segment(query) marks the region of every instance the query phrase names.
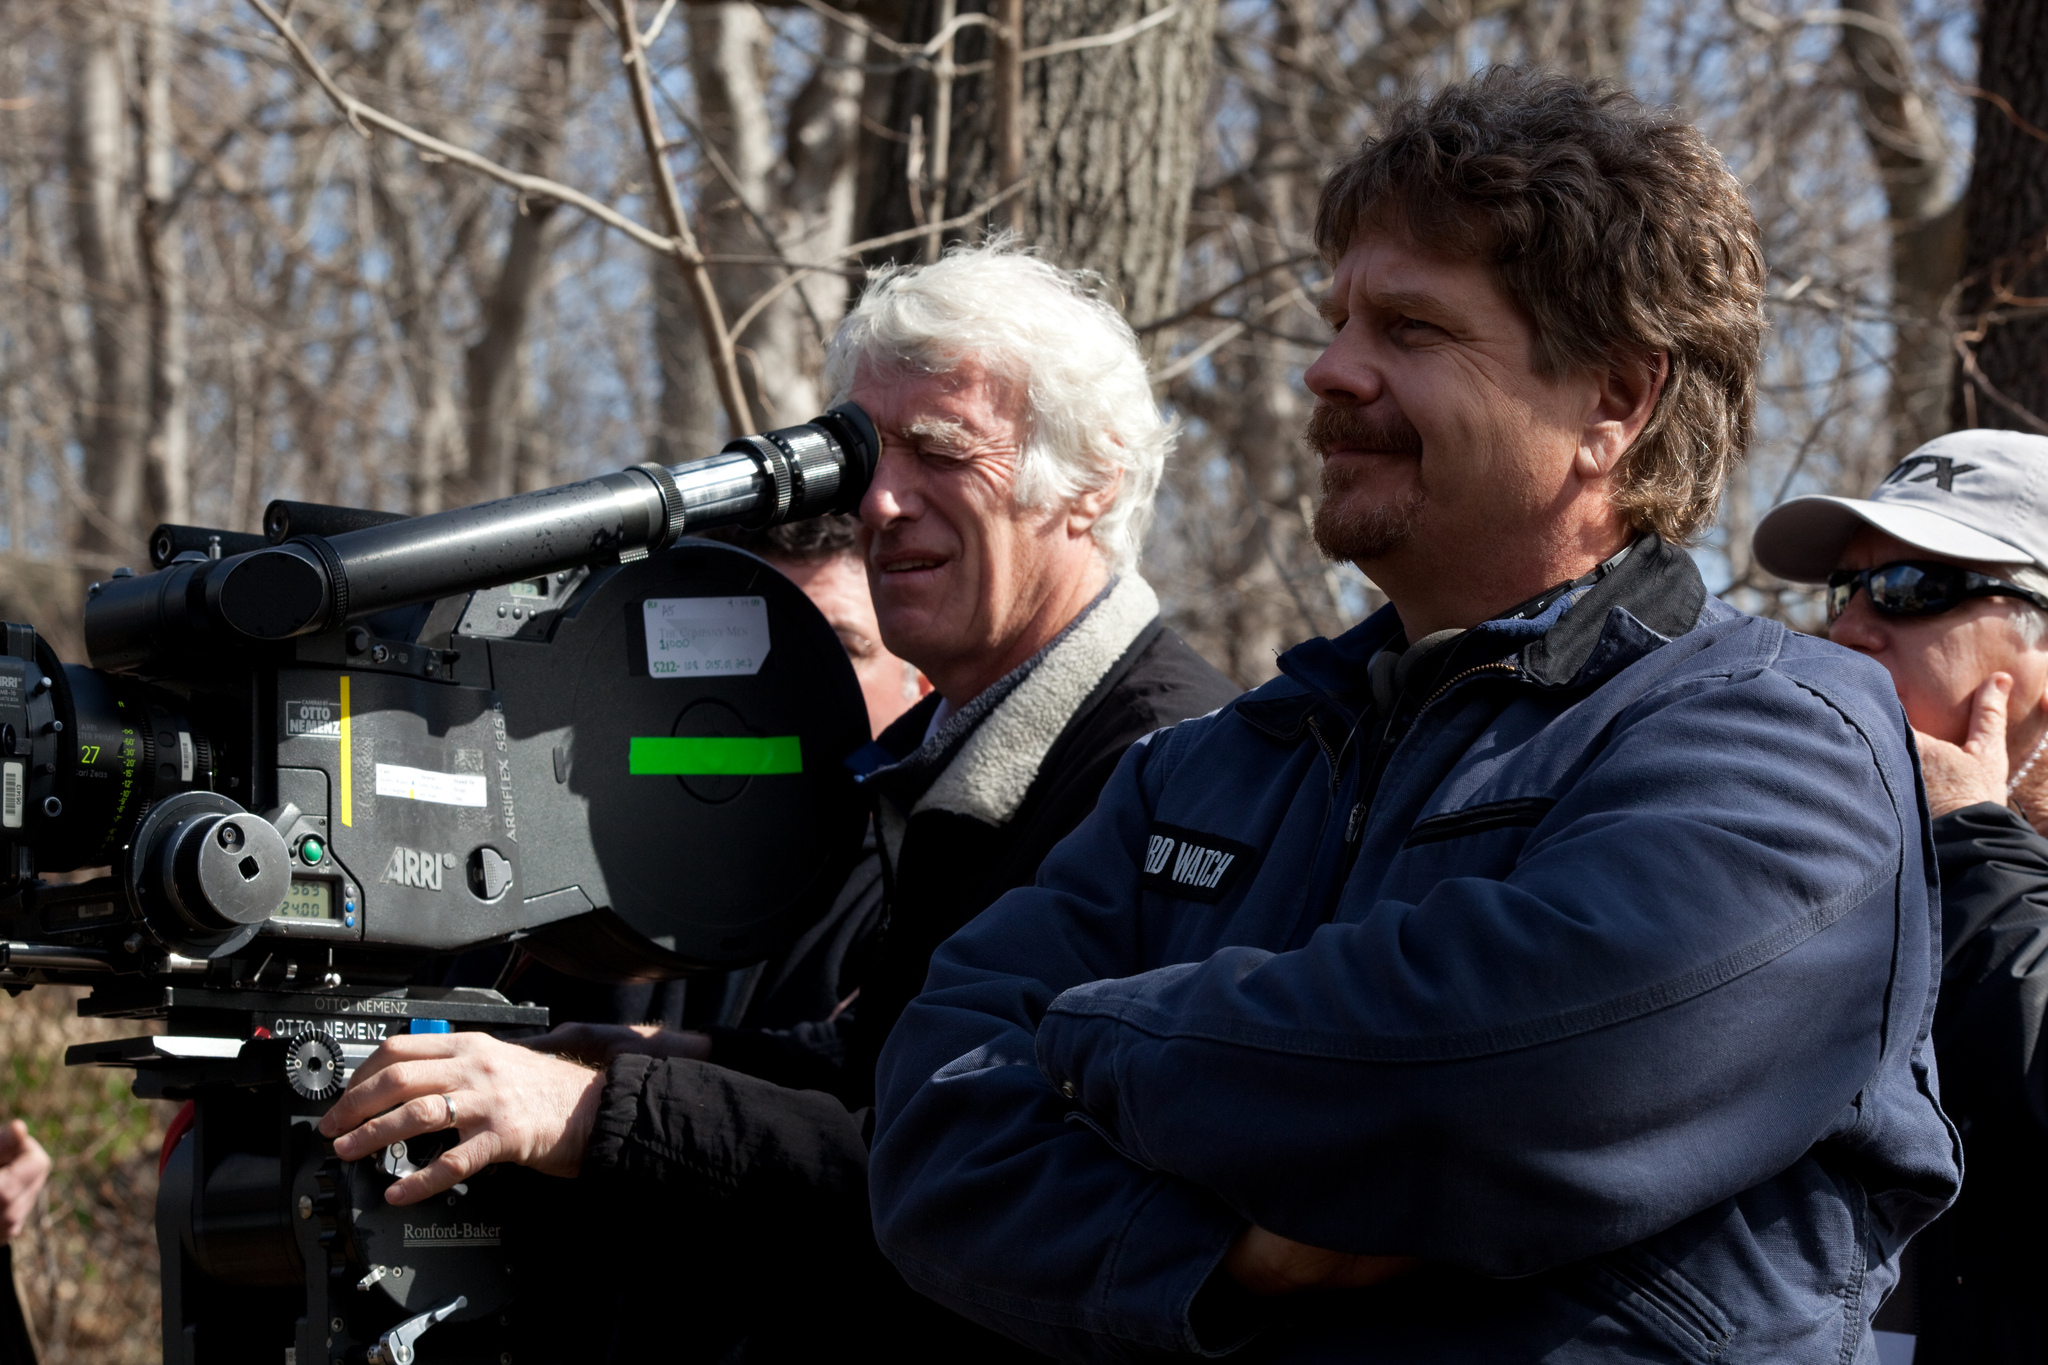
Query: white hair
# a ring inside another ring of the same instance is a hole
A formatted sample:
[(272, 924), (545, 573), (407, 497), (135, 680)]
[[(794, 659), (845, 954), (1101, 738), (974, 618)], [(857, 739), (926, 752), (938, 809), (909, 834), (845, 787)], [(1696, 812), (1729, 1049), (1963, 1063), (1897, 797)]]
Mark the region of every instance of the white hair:
[[(2048, 638), (2048, 613), (2030, 604), (2021, 603), (2026, 609), (2016, 613), (2014, 619), (2016, 628), (2027, 648), (2039, 649)], [(2048, 597), (2048, 574), (2033, 564), (2003, 566), (2005, 570), (2000, 576), (2021, 587)]]
[(842, 321), (828, 349), (823, 377), (835, 403), (845, 401), (862, 372), (951, 371), (971, 359), (1026, 390), (1027, 430), (1014, 493), (1020, 507), (1061, 506), (1122, 476), (1114, 501), (1091, 529), (1094, 544), (1114, 574), (1134, 570), (1151, 515), (1163, 465), (1179, 434), (1158, 408), (1134, 332), (1117, 311), (1100, 297), (1101, 279), (1088, 272), (1068, 273), (1018, 249), (1007, 234), (978, 247), (956, 247), (932, 265), (884, 267), (872, 274), (859, 302)]

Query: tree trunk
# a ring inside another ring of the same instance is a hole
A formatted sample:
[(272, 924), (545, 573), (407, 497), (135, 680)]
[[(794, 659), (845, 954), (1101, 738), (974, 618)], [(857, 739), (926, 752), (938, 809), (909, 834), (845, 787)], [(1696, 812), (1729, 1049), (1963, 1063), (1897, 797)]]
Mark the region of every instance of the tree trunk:
[(151, 318), (137, 252), (138, 172), (129, 117), (129, 65), (124, 59), (125, 26), (111, 10), (82, 5), (72, 10), (72, 75), (67, 163), (76, 242), (89, 312), (91, 376), (82, 388), (88, 406), (79, 414), (85, 493), (91, 504), (78, 524), (79, 549), (104, 555), (131, 553), (146, 532), (153, 512), (148, 486), (148, 442), (151, 406)]
[[(716, 4), (696, 8), (689, 17), (691, 57), (705, 164), (698, 177), (702, 246), (711, 257), (739, 257), (713, 267), (714, 289), (728, 321), (735, 323), (788, 272), (772, 259), (805, 262), (828, 260), (852, 240), (866, 40), (838, 24), (824, 27), (822, 58), (791, 100), (779, 149), (768, 82), (773, 33), (752, 4)], [(765, 427), (803, 422), (821, 410), (826, 400), (816, 382), (829, 333), (845, 309), (844, 277), (829, 271), (810, 275), (761, 308), (735, 339), (748, 403)], [(693, 302), (669, 261), (652, 262), (656, 345), (662, 373), (661, 419), (651, 457), (669, 464), (708, 453), (717, 447), (722, 413)]]
[[(1216, 354), (1211, 383), (1187, 376), (1171, 390), (1175, 401), (1201, 421), (1235, 460), (1243, 478), (1226, 496), (1243, 509), (1229, 537), (1207, 551), (1207, 570), (1229, 589), (1213, 594), (1213, 618), (1200, 633), (1212, 660), (1247, 687), (1272, 676), (1276, 654), (1302, 638), (1327, 631), (1338, 622), (1301, 506), (1318, 484), (1316, 463), (1299, 440), (1312, 400), (1299, 381), (1299, 347), (1267, 333), (1258, 332)], [(1224, 191), (1231, 208), (1258, 227), (1236, 242), (1235, 268), (1254, 280), (1239, 293), (1235, 307), (1241, 315), (1265, 315), (1298, 286), (1294, 272), (1279, 267), (1309, 239), (1317, 189), (1317, 171), (1299, 155), (1299, 132), (1318, 100), (1314, 74), (1298, 65), (1308, 36), (1291, 9), (1275, 12), (1272, 49), (1287, 66), (1255, 96), (1257, 150), (1248, 160), (1243, 177)], [(1175, 470), (1180, 478), (1201, 482), (1200, 462)]]
[(1888, 414), (1893, 449), (1874, 452), (1859, 489), (1908, 451), (1947, 430), (1947, 403), (1952, 352), (1949, 329), (1941, 323), (1941, 307), (1961, 271), (1961, 204), (1955, 193), (1948, 147), (1937, 112), (1923, 93), (1905, 34), (1898, 0), (1847, 0), (1844, 7), (1885, 27), (1886, 33), (1850, 22), (1842, 27), (1842, 47), (1858, 97), (1859, 109), (1887, 197), (1891, 232), (1892, 302), (1897, 315)]
[[(494, 288), (483, 302), (484, 334), (465, 352), (467, 466), (449, 480), (448, 503), (456, 506), (510, 496), (519, 484), (520, 433), (532, 405), (522, 380), (521, 349), (536, 298), (544, 287), (553, 241), (549, 228), (558, 204), (551, 200), (529, 200), (518, 203)], [(578, 20), (589, 10), (571, 0), (552, 0), (540, 8), (540, 51), (523, 105), (527, 122), (519, 139), (519, 170), (555, 179), (574, 79), (573, 62)]]
[(1966, 199), (1963, 280), (1958, 309), (1965, 360), (1951, 395), (1950, 420), (1958, 427), (1984, 426), (2048, 433), (2048, 309), (2041, 302), (2048, 293), (2048, 8), (2034, 0), (1984, 0), (1982, 11), (1974, 168)]
[(151, 376), (147, 445), (151, 489), (159, 516), (168, 522), (192, 522), (188, 398), (187, 293), (184, 254), (173, 205), (174, 135), (171, 110), (172, 32), (170, 0), (151, 0), (144, 19), (143, 66), (143, 170), (138, 232), (150, 314)]
[[(689, 18), (690, 57), (707, 162), (714, 154), (724, 162), (724, 174), (708, 168), (699, 181), (701, 242), (707, 255), (761, 258), (779, 253), (772, 222), (778, 215), (776, 174), (781, 165), (768, 87), (772, 32), (760, 11), (751, 4), (727, 3), (698, 8)], [(797, 326), (803, 319), (785, 307), (770, 307), (734, 340), (749, 408), (767, 428), (805, 419), (816, 411), (815, 387), (803, 370)], [(723, 264), (714, 268), (714, 290), (729, 325), (783, 273), (771, 264)]]
[[(1025, 240), (1065, 267), (1094, 269), (1104, 275), (1127, 315), (1139, 322), (1171, 312), (1176, 297), (1182, 251), (1209, 89), (1216, 0), (1192, 0), (1176, 17), (1113, 45), (1036, 58), (1023, 64), (1020, 124), (1026, 184), (1015, 219)], [(891, 93), (889, 126), (895, 136), (877, 135), (876, 159), (885, 169), (863, 211), (863, 237), (915, 228), (936, 184), (945, 185), (948, 212), (960, 212), (1002, 191), (1003, 132), (996, 73), (986, 70), (956, 79), (942, 107), (929, 74), (913, 68), (898, 75)], [(1025, 51), (1061, 41), (1113, 32), (1166, 8), (1166, 0), (1037, 0), (1023, 7)], [(953, 60), (962, 67), (989, 61), (995, 51), (990, 28), (976, 25), (959, 31)], [(936, 32), (939, 4), (925, 0), (910, 7), (903, 36), (922, 43)], [(948, 144), (947, 166), (934, 168), (927, 152), (921, 178), (911, 175), (913, 117), (921, 149)], [(921, 244), (914, 240), (876, 254), (885, 259), (911, 259)], [(978, 229), (948, 235), (971, 241)]]
[[(456, 395), (459, 359), (451, 354), (442, 319), (448, 271), (436, 267), (444, 252), (449, 260), (459, 255), (473, 216), (450, 214), (452, 222), (431, 217), (431, 173), (397, 139), (381, 138), (369, 141), (363, 154), (369, 194), (377, 225), (391, 261), (381, 283), (385, 310), (396, 333), (394, 365), (410, 388), (414, 412), (413, 457), (408, 471), (408, 511), (419, 516), (448, 507), (447, 494), (465, 475), (467, 444), (463, 406)], [(418, 17), (415, 4), (378, 10), (374, 44), (363, 64), (387, 98), (407, 96), (422, 78), (415, 48)], [(322, 429), (330, 424), (323, 393), (310, 392), (298, 406), (306, 422)]]

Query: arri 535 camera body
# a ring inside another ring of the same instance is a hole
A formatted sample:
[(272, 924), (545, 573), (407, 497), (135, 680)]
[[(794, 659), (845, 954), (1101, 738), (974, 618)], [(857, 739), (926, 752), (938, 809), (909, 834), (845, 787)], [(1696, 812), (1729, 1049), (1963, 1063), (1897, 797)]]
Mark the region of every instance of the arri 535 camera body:
[[(6, 624), (0, 686), (0, 985), (90, 983), (82, 1013), (164, 1021), (165, 1032), (72, 1048), (70, 1062), (134, 1067), (139, 1095), (193, 1100), (191, 1127), (169, 1147), (159, 1202), (167, 1361), (501, 1362), (518, 1333), (517, 1211), (502, 1172), (488, 1171), (430, 1207), (391, 1209), (381, 1190), (439, 1148), (396, 1143), (372, 1161), (339, 1163), (313, 1128), (359, 1061), (392, 1032), (535, 1027), (547, 1013), (486, 990), (420, 984), (436, 956), (514, 937), (553, 966), (600, 981), (664, 978), (758, 962), (788, 942), (828, 905), (860, 847), (865, 813), (844, 760), (869, 738), (859, 686), (836, 634), (797, 588), (756, 557), (690, 533), (726, 524), (768, 525), (857, 506), (879, 453), (872, 423), (849, 405), (807, 424), (734, 441), (715, 457), (672, 467), (649, 464), (578, 483), (415, 519), (310, 504), (272, 503), (263, 536), (165, 525), (151, 537), (152, 570), (93, 585), (84, 616), (91, 667), (61, 664), (30, 625)], [(106, 874), (54, 884), (45, 875), (98, 868)]]

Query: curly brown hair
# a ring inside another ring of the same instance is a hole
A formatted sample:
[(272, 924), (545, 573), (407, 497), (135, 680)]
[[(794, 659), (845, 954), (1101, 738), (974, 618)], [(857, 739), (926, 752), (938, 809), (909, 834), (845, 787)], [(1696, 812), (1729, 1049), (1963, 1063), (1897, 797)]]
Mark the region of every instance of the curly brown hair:
[(1634, 527), (1682, 544), (1695, 542), (1712, 521), (1724, 482), (1745, 450), (1752, 430), (1762, 337), (1764, 270), (1757, 225), (1739, 184), (1704, 137), (1676, 110), (1650, 108), (1613, 84), (1518, 67), (1497, 67), (1428, 96), (1407, 99), (1384, 111), (1380, 132), (1334, 169), (1322, 187), (1315, 226), (1316, 246), (1334, 264), (1361, 231), (1394, 230), (1492, 260), (1504, 287), (1535, 323), (1537, 371), (1550, 379), (1631, 356), (1666, 355), (1668, 380), (1650, 420), (1618, 466), (1615, 503)]

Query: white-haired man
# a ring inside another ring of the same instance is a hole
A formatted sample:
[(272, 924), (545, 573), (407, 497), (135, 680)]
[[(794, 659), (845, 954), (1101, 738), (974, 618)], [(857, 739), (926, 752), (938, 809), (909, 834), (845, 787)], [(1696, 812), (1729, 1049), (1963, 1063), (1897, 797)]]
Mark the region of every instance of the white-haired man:
[[(932, 949), (1006, 890), (1030, 883), (1043, 856), (1087, 814), (1123, 751), (1143, 734), (1226, 703), (1237, 690), (1165, 628), (1135, 563), (1173, 431), (1159, 414), (1131, 329), (1078, 278), (999, 245), (876, 277), (837, 333), (826, 362), (829, 387), (873, 416), (884, 447), (860, 511), (863, 550), (882, 638), (891, 651), (919, 667), (936, 689), (864, 751), (888, 873), (887, 919), (861, 980), (855, 1036), (831, 1094), (777, 1082), (817, 1085), (815, 1068), (780, 1076), (769, 1054), (720, 1035), (711, 1055), (755, 1073), (678, 1056), (619, 1055), (603, 1073), (473, 1033), (397, 1039), (366, 1062), (322, 1125), (342, 1159), (358, 1159), (393, 1141), (456, 1126), (461, 1143), (388, 1193), (400, 1205), (430, 1198), (494, 1161), (628, 1185), (669, 1238), (679, 1224), (716, 1255), (693, 1263), (701, 1292), (685, 1304), (708, 1358), (723, 1353), (719, 1330), (745, 1331), (749, 1358), (806, 1358), (844, 1341), (853, 1321), (884, 1323), (893, 1347), (914, 1357), (996, 1359), (1016, 1349), (908, 1292), (874, 1249), (866, 1203), (866, 1117), (878, 1047), (921, 984)], [(674, 1345), (676, 1325), (656, 1312), (611, 1341), (619, 1359)], [(715, 1304), (727, 1329), (706, 1328), (701, 1316)], [(781, 1309), (794, 1284), (803, 1312)]]

